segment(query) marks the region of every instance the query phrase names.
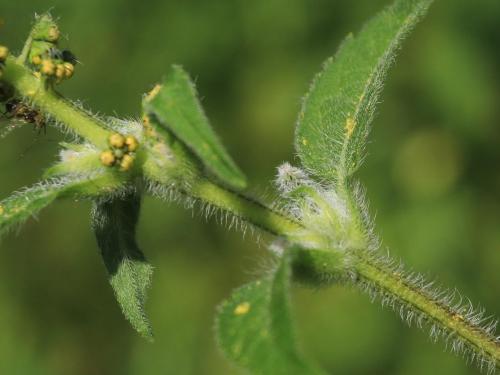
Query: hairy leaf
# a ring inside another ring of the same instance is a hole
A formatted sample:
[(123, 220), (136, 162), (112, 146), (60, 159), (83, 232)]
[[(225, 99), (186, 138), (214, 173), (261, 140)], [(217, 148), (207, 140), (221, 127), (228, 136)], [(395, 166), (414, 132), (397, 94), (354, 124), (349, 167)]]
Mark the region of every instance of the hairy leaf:
[(397, 0), (394, 4), (375, 16), (362, 30), (357, 36), (348, 36), (335, 56), (326, 61), (322, 72), (315, 78), (305, 99), (300, 113), (295, 136), (295, 146), (303, 164), (311, 173), (322, 179), (328, 180), (341, 181), (353, 174), (362, 162), (370, 124), (373, 118), (375, 109), (387, 70), (393, 60), (402, 40), (424, 14), (432, 0)]
[(323, 374), (320, 370), (305, 361), (298, 351), (296, 347), (289, 303), (290, 262), (288, 256), (284, 256), (274, 274), (257, 281), (252, 282), (235, 291), (232, 296), (219, 307), (216, 327), (219, 344), (227, 357), (238, 365), (248, 370), (253, 374), (294, 375)]
[(82, 197), (98, 195), (105, 191), (109, 192), (120, 185), (121, 180), (113, 175), (103, 174), (94, 178), (70, 177), (55, 178), (42, 181), (35, 185), (17, 192), (0, 202), (0, 235), (12, 228), (22, 223), (58, 198), (63, 196)]
[(31, 187), (18, 192), (0, 202), (0, 234), (2, 234), (10, 228), (20, 224), (33, 215), (52, 202), (68, 188), (69, 180), (59, 179), (55, 179), (41, 182)]
[(110, 282), (123, 312), (134, 328), (145, 338), (152, 339), (152, 330), (144, 309), (147, 289), (150, 285), (152, 274), (152, 267), (146, 260), (144, 255), (138, 246), (135, 237), (135, 232), (140, 210), (140, 196), (133, 194), (129, 194), (123, 197), (96, 202), (93, 209), (93, 226), (97, 241), (106, 267), (110, 276)]
[(195, 87), (188, 74), (179, 66), (173, 66), (161, 85), (156, 87), (145, 99), (143, 104), (145, 112), (156, 117), (161, 125), (167, 128), (191, 149), (198, 158), (203, 162), (207, 169), (223, 182), (236, 189), (243, 189), (246, 185), (246, 179), (224, 148), (211, 127), (198, 99)]

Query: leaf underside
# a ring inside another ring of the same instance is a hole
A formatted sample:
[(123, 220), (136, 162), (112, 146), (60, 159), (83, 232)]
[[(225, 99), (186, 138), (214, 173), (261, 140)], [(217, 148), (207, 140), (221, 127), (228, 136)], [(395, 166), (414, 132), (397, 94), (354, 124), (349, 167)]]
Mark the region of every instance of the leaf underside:
[(116, 297), (125, 316), (136, 330), (145, 338), (152, 340), (153, 336), (151, 326), (145, 312), (144, 306), (146, 299), (146, 293), (151, 281), (153, 269), (138, 246), (135, 237), (135, 232), (140, 210), (140, 197), (132, 194), (122, 197), (95, 203), (93, 211), (93, 227), (103, 260), (110, 277), (110, 283), (115, 293)]
[(225, 354), (230, 360), (254, 374), (293, 375), (323, 374), (319, 369), (305, 361), (296, 348), (293, 326), (290, 314), (289, 292), (290, 274), (290, 263), (288, 256), (284, 256), (274, 274), (257, 281), (252, 282), (236, 290), (231, 297), (219, 306), (217, 317), (216, 332), (219, 344)]
[(393, 60), (402, 40), (425, 13), (432, 0), (397, 0), (394, 4), (384, 10), (369, 21), (357, 36), (349, 35), (345, 40), (334, 57), (327, 60), (324, 65), (323, 71), (316, 76), (304, 100), (297, 124), (295, 138), (295, 147), (303, 165), (307, 170), (320, 179), (330, 181), (342, 181), (354, 173), (363, 161), (366, 139), (387, 71)]
[(144, 101), (144, 111), (155, 116), (161, 125), (170, 131), (191, 149), (194, 154), (202, 161), (208, 170), (224, 183), (236, 189), (243, 189), (246, 185), (246, 178), (228, 154), (211, 127), (198, 98), (195, 86), (187, 73), (179, 66), (174, 65), (165, 78), (158, 93), (152, 98)]

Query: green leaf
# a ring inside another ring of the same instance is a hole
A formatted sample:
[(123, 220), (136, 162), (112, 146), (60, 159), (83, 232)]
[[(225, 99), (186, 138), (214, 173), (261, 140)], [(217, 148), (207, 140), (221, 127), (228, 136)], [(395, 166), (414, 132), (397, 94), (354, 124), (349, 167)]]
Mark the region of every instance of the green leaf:
[(357, 36), (348, 36), (335, 56), (326, 61), (322, 72), (316, 76), (305, 99), (300, 113), (295, 136), (295, 146), (304, 167), (317, 177), (328, 180), (341, 181), (353, 174), (362, 163), (366, 141), (387, 70), (393, 60), (402, 40), (425, 13), (432, 0), (397, 0), (394, 4), (378, 14), (368, 23)]
[(296, 348), (293, 326), (290, 314), (289, 292), (290, 274), (290, 258), (285, 254), (274, 273), (260, 280), (252, 282), (235, 291), (229, 300), (223, 302), (218, 311), (216, 326), (216, 332), (220, 346), (227, 357), (238, 365), (248, 370), (253, 374), (294, 375), (323, 374), (312, 365), (306, 362)]
[(178, 138), (188, 146), (197, 157), (201, 159), (207, 169), (223, 182), (236, 189), (243, 189), (246, 185), (246, 179), (224, 148), (211, 127), (198, 99), (195, 87), (188, 74), (179, 66), (173, 66), (161, 85), (156, 87), (145, 99), (143, 105), (145, 113), (156, 117), (161, 125), (169, 130)]
[(145, 338), (152, 340), (153, 336), (151, 326), (147, 318), (144, 307), (147, 289), (151, 282), (153, 268), (146, 260), (144, 255), (138, 246), (135, 237), (135, 232), (140, 210), (140, 196), (133, 194), (128, 195), (118, 198), (96, 202), (93, 209), (93, 228), (106, 267), (110, 276), (110, 282), (118, 301), (125, 316), (136, 330)]
[(31, 216), (35, 214), (55, 200), (68, 186), (68, 181), (63, 179), (54, 179), (41, 182), (31, 187), (18, 192), (0, 202), (0, 235), (4, 233), (11, 228), (22, 223)]
[(85, 197), (98, 195), (104, 192), (109, 192), (120, 186), (121, 180), (113, 175), (103, 174), (93, 178), (83, 177), (69, 177), (55, 178), (44, 180), (33, 186), (22, 190), (1, 201), (0, 202), (0, 235), (22, 223), (58, 198), (67, 196), (78, 197)]

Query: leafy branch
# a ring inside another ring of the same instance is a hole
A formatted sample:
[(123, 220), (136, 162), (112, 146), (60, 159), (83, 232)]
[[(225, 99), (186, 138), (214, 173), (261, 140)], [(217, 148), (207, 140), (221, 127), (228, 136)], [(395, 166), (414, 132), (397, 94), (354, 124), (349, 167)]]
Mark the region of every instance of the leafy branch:
[(465, 354), (492, 373), (500, 366), (500, 340), (495, 335), (495, 321), (486, 319), (471, 306), (455, 302), (455, 295), (434, 289), (422, 276), (405, 271), (401, 265), (381, 254), (362, 189), (353, 176), (365, 157), (364, 149), (384, 79), (403, 38), (409, 33), (426, 12), (432, 0), (396, 0), (394, 4), (381, 12), (368, 23), (357, 36), (348, 36), (334, 58), (328, 59), (305, 97), (296, 128), (295, 146), (302, 164), (301, 169), (286, 163), (279, 168), (275, 183), (280, 196), (271, 205), (245, 195), (246, 178), (228, 154), (212, 129), (198, 99), (195, 87), (188, 74), (179, 66), (172, 67), (164, 80), (143, 97), (143, 123), (99, 117), (62, 97), (57, 91), (57, 86), (74, 75), (76, 60), (71, 52), (59, 48), (59, 28), (49, 14), (38, 17), (20, 56), (10, 56), (6, 47), (0, 47), (0, 99), (10, 117), (19, 121), (43, 121), (76, 135), (77, 142), (61, 144), (60, 160), (46, 171), (42, 182), (0, 201), (0, 235), (19, 224), (58, 198), (85, 198), (94, 201), (91, 223), (115, 294), (125, 316), (139, 333), (150, 340), (154, 336), (143, 306), (153, 271), (135, 238), (142, 194), (151, 194), (162, 199), (183, 201), (189, 206), (200, 204), (206, 213), (221, 211), (235, 220), (267, 232), (274, 237), (269, 247), (274, 251), (275, 267), (261, 278), (239, 289), (219, 307), (216, 332), (220, 346), (230, 360), (256, 374), (321, 374), (321, 370), (306, 360), (295, 344), (289, 301), (289, 285), (292, 280), (317, 288), (335, 283), (355, 286), (399, 312), (403, 319), (418, 326), (428, 325), (433, 338), (443, 337), (455, 352)]

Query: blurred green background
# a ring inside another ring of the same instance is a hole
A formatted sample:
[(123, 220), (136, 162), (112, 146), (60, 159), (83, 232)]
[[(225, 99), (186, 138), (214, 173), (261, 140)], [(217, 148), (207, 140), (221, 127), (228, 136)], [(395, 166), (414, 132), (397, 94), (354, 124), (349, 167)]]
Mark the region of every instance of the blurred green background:
[[(139, 116), (141, 94), (150, 89), (172, 63), (182, 64), (196, 79), (208, 115), (230, 151), (249, 176), (255, 191), (267, 194), (277, 165), (286, 160), (297, 162), (292, 145), (294, 125), (301, 98), (315, 72), (349, 32), (356, 30), (388, 0), (363, 0), (143, 1), (96, 0), (76, 1), (48, 0), (12, 1), (0, 0), (0, 42), (19, 52), (35, 12), (51, 9), (68, 39), (62, 43), (73, 50), (82, 62), (73, 79), (60, 87), (63, 93), (100, 113), (128, 117)], [(266, 260), (266, 251), (249, 236), (243, 237), (180, 207), (146, 198), (139, 233), (141, 244), (156, 269), (148, 305), (157, 340), (151, 345), (138, 337), (123, 318), (115, 301), (89, 227), (89, 202), (62, 201), (51, 206), (17, 232), (2, 240), (0, 255), (0, 374), (237, 374), (236, 370), (226, 363), (215, 346), (212, 332), (215, 307), (236, 287), (253, 278)], [(464, 1), (438, 0), (428, 16), (407, 41), (389, 78), (369, 145), (369, 156), (359, 176), (366, 186), (383, 244), (412, 268), (434, 277), (443, 285), (458, 288), (475, 303), (480, 302), (490, 314), (500, 316), (500, 2), (496, 0)], [(293, 298), (300, 338), (306, 352), (333, 374), (476, 374), (480, 371), (445, 351), (443, 343), (433, 345), (425, 332), (407, 327), (393, 312), (383, 308), (356, 291), (337, 287), (319, 291), (296, 288)], [(28, 125), (0, 140), (0, 198), (22, 186), (34, 183), (56, 155), (60, 135), (54, 127), (38, 137)]]

